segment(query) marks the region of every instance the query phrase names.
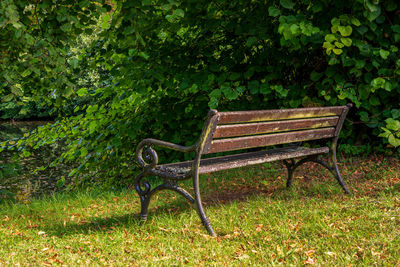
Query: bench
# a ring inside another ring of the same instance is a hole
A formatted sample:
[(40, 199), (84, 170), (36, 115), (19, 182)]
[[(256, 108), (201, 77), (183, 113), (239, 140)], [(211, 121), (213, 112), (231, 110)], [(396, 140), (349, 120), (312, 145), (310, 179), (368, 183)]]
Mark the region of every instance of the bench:
[[(304, 163), (310, 161), (318, 163), (326, 168), (333, 174), (340, 185), (346, 193), (350, 193), (340, 174), (337, 164), (336, 151), (338, 137), (347, 114), (352, 105), (348, 104), (344, 106), (248, 111), (222, 112), (215, 110), (209, 111), (198, 142), (191, 146), (183, 146), (154, 139), (145, 139), (139, 143), (136, 153), (138, 162), (143, 170), (135, 177), (134, 186), (139, 195), (141, 202), (141, 220), (146, 222), (150, 199), (156, 192), (166, 189), (172, 190), (184, 196), (196, 209), (204, 226), (212, 237), (216, 235), (203, 209), (199, 188), (199, 175), (212, 172), (274, 161), (282, 160), (288, 171), (287, 188), (291, 185), (295, 169)], [(153, 147), (157, 146), (182, 152), (195, 152), (194, 160), (167, 164), (158, 164), (158, 156)], [(194, 198), (186, 190), (178, 186), (178, 182), (189, 178), (193, 179)], [(324, 140), (326, 145), (315, 148), (301, 146), (302, 142), (311, 140)], [(202, 159), (202, 155), (215, 153), (245, 150), (254, 150), (249, 152), (240, 152), (232, 155), (216, 156)], [(156, 176), (161, 178), (163, 183), (153, 188), (145, 177)], [(331, 158), (332, 166), (326, 161), (321, 160), (319, 156), (326, 154)], [(287, 145), (280, 148), (266, 149), (266, 146)], [(331, 141), (328, 148), (327, 141)]]

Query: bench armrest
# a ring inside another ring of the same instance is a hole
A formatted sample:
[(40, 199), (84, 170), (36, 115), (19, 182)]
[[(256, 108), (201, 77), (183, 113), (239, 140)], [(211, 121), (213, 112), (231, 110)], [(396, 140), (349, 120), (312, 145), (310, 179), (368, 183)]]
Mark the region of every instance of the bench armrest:
[[(154, 168), (158, 163), (158, 156), (156, 152), (152, 147), (157, 146), (177, 151), (184, 152), (188, 152), (195, 151), (197, 147), (196, 145), (188, 146), (183, 146), (172, 143), (150, 138), (141, 141), (138, 146), (136, 151), (137, 159), (141, 167), (147, 167)], [(148, 148), (144, 150), (145, 146)]]

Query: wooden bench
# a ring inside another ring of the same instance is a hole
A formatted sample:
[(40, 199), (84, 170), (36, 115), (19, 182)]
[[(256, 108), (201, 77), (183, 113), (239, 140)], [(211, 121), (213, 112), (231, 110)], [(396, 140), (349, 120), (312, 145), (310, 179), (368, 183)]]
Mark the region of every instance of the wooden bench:
[[(337, 140), (345, 118), (352, 105), (342, 106), (271, 110), (223, 112), (210, 109), (200, 137), (197, 143), (191, 146), (182, 146), (154, 139), (145, 139), (139, 144), (136, 152), (138, 161), (143, 171), (135, 178), (135, 188), (141, 199), (141, 217), (144, 222), (147, 218), (148, 207), (151, 197), (157, 192), (164, 189), (170, 189), (182, 195), (194, 205), (201, 219), (203, 224), (211, 235), (216, 236), (203, 209), (199, 188), (199, 175), (212, 172), (273, 161), (282, 160), (288, 169), (287, 188), (291, 185), (293, 174), (296, 168), (305, 162), (312, 161), (320, 164), (328, 169), (334, 176), (346, 193), (350, 193), (338, 170), (336, 155)], [(195, 152), (194, 160), (182, 162), (159, 165), (155, 146), (161, 147), (183, 152)], [(300, 142), (320, 139), (331, 141), (330, 146), (324, 146), (316, 148), (305, 147), (298, 144)], [(214, 153), (250, 149), (261, 148), (257, 151), (239, 153), (202, 159), (202, 155)], [(185, 190), (178, 186), (178, 181), (193, 178), (194, 198)], [(148, 176), (158, 176), (164, 181), (161, 185), (151, 188), (150, 183), (144, 178)], [(332, 161), (332, 166), (318, 157), (323, 154), (329, 154)], [(295, 143), (282, 148), (266, 149), (264, 147), (286, 144)]]

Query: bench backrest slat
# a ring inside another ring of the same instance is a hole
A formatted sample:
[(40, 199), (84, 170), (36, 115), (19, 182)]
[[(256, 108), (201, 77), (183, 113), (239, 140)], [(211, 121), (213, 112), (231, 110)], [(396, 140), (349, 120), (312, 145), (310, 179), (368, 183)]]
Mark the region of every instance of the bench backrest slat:
[(273, 145), (312, 140), (334, 137), (335, 129), (334, 127), (328, 127), (330, 128), (325, 128), (310, 130), (295, 131), (291, 132), (272, 134), (240, 137), (234, 138), (221, 139), (213, 140), (208, 150), (203, 152), (204, 154), (229, 151), (235, 150), (251, 148), (265, 146), (269, 146)]
[(338, 133), (343, 122), (343, 114), (348, 110), (349, 106), (335, 106), (331, 107), (322, 107), (289, 109), (246, 111), (224, 112), (213, 111), (214, 122), (210, 126), (204, 146), (202, 150), (202, 154), (206, 154), (259, 147), (267, 146), (335, 137)]
[(336, 126), (338, 122), (339, 116), (331, 116), (333, 117), (317, 118), (303, 119), (295, 120), (275, 121), (256, 123), (234, 124), (222, 125), (218, 125), (215, 132), (213, 136), (214, 139), (221, 138), (240, 136), (252, 135), (259, 134), (271, 133), (307, 129), (312, 129), (325, 127)]
[(324, 107), (308, 108), (286, 109), (267, 110), (249, 111), (222, 112), (219, 112), (219, 124), (241, 123), (246, 122), (252, 122), (269, 121), (280, 120), (297, 119), (318, 117), (337, 116), (341, 115), (344, 107), (342, 106), (335, 106), (331, 107)]

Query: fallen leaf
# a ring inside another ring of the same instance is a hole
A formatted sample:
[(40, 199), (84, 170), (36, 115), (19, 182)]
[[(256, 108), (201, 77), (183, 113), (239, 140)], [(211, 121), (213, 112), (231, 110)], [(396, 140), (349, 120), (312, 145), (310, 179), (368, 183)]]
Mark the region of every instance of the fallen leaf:
[(307, 260), (306, 259), (303, 263), (305, 264), (314, 265), (316, 264), (316, 260), (310, 257), (308, 257)]

